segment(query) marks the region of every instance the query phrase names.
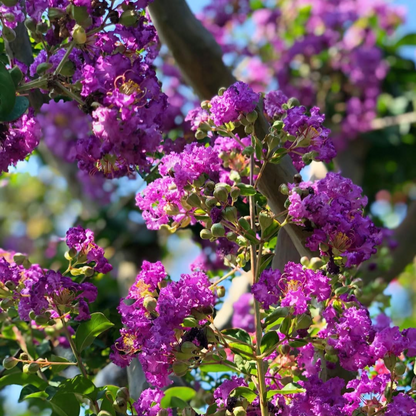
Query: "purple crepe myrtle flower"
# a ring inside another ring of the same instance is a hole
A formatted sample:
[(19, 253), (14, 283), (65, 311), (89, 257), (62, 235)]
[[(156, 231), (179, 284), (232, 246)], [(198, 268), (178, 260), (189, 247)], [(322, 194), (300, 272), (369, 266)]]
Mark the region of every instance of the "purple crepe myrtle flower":
[[(161, 408), (160, 404), (164, 394), (162, 390), (149, 388), (143, 391), (137, 401), (133, 405), (137, 413), (137, 416), (157, 416)], [(167, 408), (167, 414), (172, 416), (172, 410)]]

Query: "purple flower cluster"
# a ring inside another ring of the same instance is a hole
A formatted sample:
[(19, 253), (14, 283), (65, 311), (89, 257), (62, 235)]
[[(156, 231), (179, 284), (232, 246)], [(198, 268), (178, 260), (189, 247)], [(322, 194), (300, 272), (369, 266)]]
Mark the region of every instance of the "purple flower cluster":
[(17, 162), (23, 160), (32, 153), (39, 143), (41, 132), (38, 122), (32, 116), (24, 115), (21, 118), (14, 122), (6, 123), (0, 123), (0, 172), (8, 172), (8, 167), (11, 165), (16, 165)]
[(288, 109), (286, 115), (283, 119), (284, 125), (283, 130), (295, 138), (284, 143), (285, 147), (290, 150), (289, 153), (296, 168), (300, 171), (306, 164), (305, 159), (309, 156), (308, 160), (313, 160), (329, 162), (336, 156), (336, 152), (335, 147), (332, 141), (329, 137), (330, 130), (322, 126), (326, 116), (321, 115), (318, 107), (313, 107), (310, 111), (310, 116), (306, 114), (306, 108), (303, 106)]
[[(161, 410), (160, 403), (164, 395), (163, 391), (159, 389), (152, 389), (150, 388), (143, 391), (137, 401), (133, 405), (137, 413), (137, 416), (155, 416), (159, 415), (159, 411)], [(172, 410), (167, 408), (167, 415), (172, 415)]]
[(325, 276), (319, 271), (314, 271), (309, 269), (305, 269), (299, 264), (288, 262), (285, 267), (283, 274), (278, 270), (267, 269), (262, 273), (258, 282), (253, 285), (252, 292), (257, 301), (261, 302), (266, 310), (272, 305), (280, 302), (280, 305), (286, 307), (292, 307), (295, 315), (298, 315), (307, 312), (309, 303), (313, 297), (318, 301), (323, 301), (329, 299), (331, 292), (331, 288), (329, 278)]
[(70, 249), (75, 249), (79, 256), (78, 261), (81, 262), (81, 258), (85, 256), (84, 262), (95, 262), (94, 271), (105, 274), (111, 271), (112, 267), (104, 255), (104, 249), (98, 246), (94, 241), (94, 234), (91, 230), (80, 227), (73, 227), (68, 230), (66, 234), (65, 241), (67, 245)]
[[(51, 318), (57, 318), (66, 315), (76, 316), (76, 320), (80, 321), (89, 319), (90, 316), (88, 304), (94, 302), (97, 296), (97, 288), (90, 282), (76, 283), (72, 279), (52, 270), (43, 269), (38, 265), (34, 264), (26, 268), (13, 262), (10, 258), (2, 255), (0, 259), (0, 285), (8, 287), (10, 292), (10, 297), (7, 298), (17, 305), (18, 312), (21, 319), (29, 322), (33, 319), (30, 316), (32, 312), (37, 316), (43, 315), (48, 312)], [(9, 285), (13, 284), (13, 288)]]
[[(171, 366), (174, 362), (173, 348), (178, 345), (177, 331), (181, 328), (182, 321), (194, 311), (205, 313), (214, 306), (215, 298), (210, 286), (209, 278), (203, 272), (195, 271), (190, 274), (183, 274), (178, 282), (170, 282), (166, 280), (167, 275), (163, 266), (160, 262), (153, 264), (145, 261), (141, 271), (137, 277), (126, 298), (121, 301), (118, 308), (124, 327), (121, 331), (121, 336), (115, 343), (111, 357), (116, 364), (123, 367), (129, 364), (132, 359), (137, 355), (142, 365), (149, 383), (158, 387), (163, 387), (171, 383), (168, 377), (172, 370)], [(190, 340), (195, 342), (199, 341), (198, 334)]]
[(367, 203), (367, 198), (362, 196), (362, 189), (354, 184), (350, 179), (344, 178), (339, 174), (329, 172), (326, 177), (314, 183), (308, 182), (303, 182), (298, 185), (290, 185), (289, 202), (290, 200), (289, 213), (294, 223), (311, 228), (313, 232), (312, 236), (307, 239), (307, 246), (314, 251), (320, 248), (323, 254), (329, 255), (331, 259), (335, 256), (341, 256), (346, 258), (346, 267), (357, 265), (371, 257), (376, 251), (376, 246), (381, 243), (381, 233), (369, 218), (363, 215), (363, 209)]
[(218, 95), (212, 98), (209, 105), (210, 107), (209, 111), (199, 108), (190, 111), (185, 120), (190, 121), (193, 130), (197, 129), (202, 122), (206, 122), (211, 118), (216, 126), (220, 126), (226, 123), (238, 121), (239, 117), (248, 114), (254, 110), (259, 100), (259, 95), (252, 90), (248, 85), (240, 81), (238, 81), (225, 90), (222, 95)]
[(136, 204), (143, 212), (143, 216), (149, 229), (159, 229), (161, 225), (168, 224), (172, 218), (178, 224), (185, 222), (187, 224), (195, 222), (193, 215), (195, 208), (190, 207), (185, 201), (187, 194), (186, 187), (190, 185), (202, 175), (206, 175), (207, 179), (218, 180), (221, 164), (221, 160), (218, 155), (212, 148), (201, 146), (196, 144), (186, 145), (182, 153), (177, 153), (173, 152), (163, 157), (159, 165), (159, 173), (163, 176), (150, 184), (144, 191), (136, 196)]
[(231, 391), (238, 387), (243, 386), (247, 387), (247, 382), (243, 379), (236, 376), (232, 376), (230, 380), (225, 380), (214, 392), (214, 398), (217, 405), (219, 409), (223, 408), (227, 408), (228, 404), (229, 398)]
[(233, 310), (234, 312), (232, 318), (232, 326), (236, 328), (241, 328), (249, 332), (255, 332), (255, 323), (253, 309), (253, 295), (250, 293), (246, 293), (241, 295), (239, 299), (233, 304)]

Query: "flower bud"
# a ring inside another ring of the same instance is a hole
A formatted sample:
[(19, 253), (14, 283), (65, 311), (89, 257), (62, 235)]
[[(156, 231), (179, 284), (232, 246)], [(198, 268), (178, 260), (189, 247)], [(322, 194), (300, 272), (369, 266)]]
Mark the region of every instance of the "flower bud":
[(238, 224), (246, 231), (250, 230), (251, 228), (249, 223), (244, 217), (240, 217), (238, 220)]
[(219, 223), (215, 224), (213, 224), (211, 228), (211, 232), (214, 237), (224, 237), (225, 233), (225, 230), (223, 225)]
[(254, 127), (251, 125), (247, 125), (246, 127), (245, 125), (244, 132), (247, 134), (252, 134), (254, 131)]
[(299, 100), (295, 97), (291, 97), (291, 99), (290, 97), (287, 103), (289, 107), (290, 108), (299, 106), (300, 104)]
[(198, 327), (199, 325), (198, 321), (193, 316), (189, 316), (185, 318), (184, 317), (183, 326), (188, 328)]
[(319, 242), (319, 249), (323, 252), (327, 252), (329, 250), (329, 246), (325, 243), (321, 242), (320, 244)]
[(212, 238), (213, 236), (211, 231), (207, 229), (204, 229), (200, 231), (200, 235), (201, 239), (206, 240), (208, 240)]
[(18, 364), (18, 360), (17, 360), (13, 357), (5, 357), (2, 363), (3, 367), (7, 370), (9, 370), (13, 368)]
[(247, 247), (249, 246), (249, 242), (246, 238), (242, 236), (238, 236), (236, 240), (236, 242), (239, 246), (243, 247)]
[(47, 32), (49, 28), (47, 24), (48, 23), (43, 22), (39, 22), (36, 26), (36, 32), (41, 33), (45, 33)]
[(193, 354), (196, 350), (196, 345), (189, 341), (184, 341), (186, 342), (183, 342), (180, 348), (181, 348), (181, 352), (185, 354)]
[(146, 310), (151, 313), (152, 311), (153, 313), (156, 309), (157, 304), (157, 300), (154, 298), (150, 296), (146, 296), (143, 301), (143, 305)]
[(116, 398), (122, 398), (126, 400), (128, 400), (130, 396), (129, 391), (127, 387), (121, 387), (123, 388), (119, 388), (116, 393)]
[(226, 238), (230, 241), (235, 242), (237, 238), (237, 234), (231, 231), (226, 234)]
[(224, 297), (226, 293), (225, 287), (223, 286), (218, 286), (217, 289), (217, 296), (220, 298)]
[(76, 68), (74, 63), (71, 61), (69, 60), (65, 62), (61, 70), (61, 75), (68, 77), (70, 77), (74, 75), (75, 71)]
[(240, 195), (241, 191), (240, 190), (238, 187), (232, 187), (230, 193), (231, 197), (233, 201), (236, 201)]
[(233, 170), (232, 170), (229, 175), (230, 180), (231, 180), (238, 183), (241, 182), (241, 177), (239, 173), (237, 171)]
[(233, 206), (228, 206), (230, 207), (226, 207), (224, 211), (223, 209), (222, 215), (224, 218), (232, 223), (235, 223), (237, 220), (237, 209)]
[(324, 265), (324, 263), (321, 258), (317, 257), (312, 257), (309, 264), (309, 267), (316, 271)]
[(80, 45), (85, 44), (87, 40), (87, 36), (85, 30), (82, 26), (78, 25), (75, 25), (72, 34), (73, 38), (76, 44)]
[(138, 17), (135, 11), (136, 10), (127, 10), (123, 12), (120, 17), (118, 23), (126, 27), (130, 27), (135, 25), (137, 22)]
[(14, 291), (16, 288), (16, 284), (12, 281), (6, 281), (5, 285), (10, 291)]
[(391, 354), (387, 355), (383, 358), (383, 360), (385, 365), (390, 372), (392, 372), (396, 364), (397, 358), (395, 355)]
[(113, 407), (116, 412), (119, 412), (125, 414), (125, 413), (127, 409), (127, 401), (123, 398), (119, 398), (115, 397), (117, 398), (113, 401)]
[(279, 349), (280, 349), (281, 353), (284, 355), (288, 355), (289, 353), (291, 348), (290, 347), (288, 344), (284, 344), (282, 345), (281, 345)]
[(34, 32), (36, 31), (36, 27), (37, 21), (32, 18), (27, 18), (24, 23), (24, 24), (29, 31)]
[(240, 123), (244, 126), (246, 126), (250, 124), (250, 123), (246, 117), (241, 117), (240, 119)]
[(16, 32), (12, 29), (6, 26), (3, 26), (2, 35), (3, 38), (9, 42), (13, 42), (16, 38)]
[(233, 408), (233, 416), (246, 416), (247, 414), (246, 410), (241, 406), (240, 406)]
[(217, 199), (213, 197), (208, 197), (205, 202), (206, 206), (209, 208), (213, 208), (217, 203)]
[(326, 353), (324, 356), (325, 360), (330, 362), (335, 363), (338, 361), (338, 357), (337, 355), (333, 355)]
[(227, 202), (228, 200), (228, 192), (226, 188), (220, 186), (216, 186), (218, 187), (215, 187), (213, 194), (216, 199), (221, 202)]
[(29, 357), (27, 353), (21, 353), (19, 357), (20, 360), (29, 360)]
[(254, 123), (257, 119), (258, 118), (258, 114), (254, 109), (252, 112), (248, 113), (246, 117), (247, 119), (250, 123)]
[(222, 96), (227, 89), (228, 88), (222, 87), (218, 90), (218, 96)]
[(206, 132), (202, 131), (204, 130), (198, 129), (195, 134), (196, 139), (198, 140), (202, 140), (206, 138), (207, 136)]
[(34, 362), (33, 362), (29, 364), (28, 365), (28, 372), (31, 373), (35, 373), (40, 370), (40, 365), (38, 363)]
[(174, 374), (180, 377), (182, 377), (186, 375), (188, 371), (189, 367), (187, 363), (183, 362), (175, 362), (172, 367)]
[(302, 258), (301, 256), (300, 262), (303, 266), (308, 267), (309, 265), (309, 258), (307, 256), (303, 256)]
[(259, 220), (260, 226), (263, 231), (273, 224), (273, 219), (270, 215), (270, 213), (266, 212), (262, 211), (264, 212), (260, 212), (259, 216)]
[(396, 374), (400, 376), (404, 374), (407, 368), (405, 364), (405, 363), (402, 362), (400, 361), (395, 364), (394, 371)]
[(201, 206), (201, 202), (200, 199), (197, 194), (194, 193), (190, 195), (189, 196), (186, 200), (186, 203), (192, 207), (196, 208)]

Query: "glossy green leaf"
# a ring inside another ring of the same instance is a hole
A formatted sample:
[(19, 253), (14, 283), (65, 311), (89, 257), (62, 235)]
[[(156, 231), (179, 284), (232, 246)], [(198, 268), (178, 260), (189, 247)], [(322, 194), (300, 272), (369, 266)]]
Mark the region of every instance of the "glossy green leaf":
[(48, 403), (52, 406), (53, 411), (51, 416), (78, 416), (80, 412), (80, 405), (75, 395), (73, 394), (56, 394)]
[(394, 46), (396, 48), (403, 46), (411, 46), (416, 45), (416, 33), (410, 33), (401, 38)]
[(294, 348), (299, 348), (304, 346), (308, 344), (308, 341), (303, 339), (297, 339), (299, 340), (289, 341), (289, 345)]
[(276, 347), (280, 340), (280, 339), (276, 331), (272, 331), (265, 334), (261, 341), (261, 344), (260, 349), (262, 354), (267, 351), (271, 352), (274, 347)]
[(276, 308), (271, 314), (266, 317), (265, 321), (265, 325), (270, 325), (277, 321), (280, 318), (285, 318), (289, 313), (289, 308), (283, 307), (278, 307), (280, 308)]
[(47, 382), (41, 379), (35, 374), (21, 373), (20, 372), (4, 376), (0, 378), (0, 388), (10, 385), (19, 385), (24, 386), (30, 384), (40, 389), (44, 389), (48, 386)]
[(3, 63), (0, 63), (0, 114), (5, 115), (9, 114), (13, 109), (15, 105), (16, 97), (16, 93), (14, 83), (12, 78), (8, 71)]
[(267, 398), (270, 398), (278, 394), (284, 395), (287, 394), (294, 394), (301, 393), (305, 392), (305, 389), (297, 386), (292, 383), (288, 383), (290, 384), (285, 385), (283, 389), (277, 390), (271, 390), (267, 392)]
[(64, 382), (59, 386), (59, 394), (75, 393), (89, 398), (96, 401), (98, 390), (92, 381), (91, 381), (80, 374), (71, 379)]
[(6, 122), (10, 122), (18, 119), (26, 112), (29, 107), (29, 101), (27, 97), (23, 96), (17, 96), (15, 102), (14, 106), (12, 109), (9, 113), (5, 113), (0, 111), (0, 121)]
[(240, 386), (231, 391), (230, 396), (231, 397), (242, 397), (246, 398), (249, 403), (251, 403), (257, 398), (257, 394), (247, 387), (241, 386)]
[[(225, 365), (221, 364), (205, 364), (207, 365), (202, 365), (198, 368), (203, 372), (209, 373), (228, 372), (238, 372), (238, 370), (237, 369), (233, 369)], [(232, 363), (229, 364), (233, 365)]]
[(76, 348), (80, 352), (92, 344), (95, 338), (102, 333), (114, 325), (106, 318), (104, 314), (98, 312), (92, 314), (90, 320), (85, 322), (81, 323), (76, 332), (75, 341)]
[[(161, 407), (165, 409), (173, 407), (178, 407), (183, 408), (180, 403), (183, 401), (185, 403), (185, 407), (189, 405), (186, 402), (192, 399), (196, 395), (196, 391), (189, 387), (173, 387), (165, 390), (165, 395), (161, 401)], [(174, 400), (178, 398), (180, 400)]]
[(238, 340), (247, 344), (252, 345), (251, 338), (249, 334), (244, 330), (239, 328), (234, 328), (232, 329), (227, 329), (222, 331), (222, 333)]
[(208, 407), (206, 413), (204, 414), (209, 415), (210, 415), (214, 414), (217, 410), (218, 407), (216, 403), (214, 403)]

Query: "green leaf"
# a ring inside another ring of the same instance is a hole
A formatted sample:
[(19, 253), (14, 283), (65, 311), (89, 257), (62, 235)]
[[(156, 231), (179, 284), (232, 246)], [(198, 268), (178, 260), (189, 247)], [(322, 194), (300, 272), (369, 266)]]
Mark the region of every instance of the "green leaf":
[(256, 190), (252, 185), (248, 185), (243, 183), (239, 183), (235, 185), (240, 189), (241, 195), (246, 196), (251, 196), (256, 194)]
[(76, 331), (75, 342), (76, 347), (79, 352), (83, 351), (86, 348), (91, 345), (96, 337), (114, 325), (102, 313), (98, 312), (92, 314), (90, 320), (81, 324)]
[(409, 46), (416, 45), (416, 33), (410, 33), (401, 38), (394, 46), (394, 48), (397, 48), (402, 46), (406, 46), (411, 45)]
[(208, 407), (206, 413), (206, 415), (210, 415), (214, 414), (217, 410), (218, 407), (216, 403), (214, 403)]
[(294, 348), (299, 348), (304, 346), (308, 344), (308, 341), (303, 339), (297, 339), (299, 340), (289, 341), (289, 346), (293, 347)]
[(92, 381), (91, 381), (80, 374), (71, 379), (64, 382), (59, 386), (59, 390), (57, 394), (61, 394), (74, 393), (90, 398), (92, 400), (96, 400), (98, 392), (98, 390)]
[[(63, 357), (58, 356), (51, 354), (49, 361), (54, 362), (56, 362), (69, 363), (70, 361)], [(60, 365), (55, 365), (51, 366), (51, 370), (55, 373), (58, 373), (68, 368), (68, 366), (64, 364), (62, 366)]]
[(280, 318), (285, 318), (289, 313), (289, 308), (285, 307), (277, 307), (272, 313), (266, 317), (265, 321), (265, 325), (267, 325), (267, 326), (275, 322)]
[[(238, 370), (237, 369), (233, 369), (229, 367), (222, 364), (204, 364), (199, 367), (202, 372), (209, 373), (228, 372), (238, 372)], [(233, 365), (232, 363), (229, 364)]]
[(117, 391), (119, 387), (111, 385), (108, 385), (104, 387), (104, 396), (101, 405), (101, 410), (104, 410), (108, 412), (113, 416), (117, 416), (113, 406), (113, 402)]
[(185, 402), (192, 399), (196, 395), (196, 391), (189, 387), (173, 387), (165, 390), (165, 395), (161, 401), (161, 408), (167, 409), (173, 407), (178, 407), (183, 408), (181, 402), (185, 403), (185, 408), (189, 405)]
[(261, 341), (261, 344), (260, 349), (262, 355), (264, 352), (272, 350), (275, 346), (279, 343), (280, 339), (276, 331), (272, 331), (265, 334)]
[(234, 338), (247, 344), (252, 345), (251, 338), (249, 334), (244, 330), (239, 328), (235, 328), (231, 329), (227, 329), (222, 331), (222, 333), (229, 336)]
[(0, 121), (6, 122), (10, 122), (18, 119), (26, 112), (29, 107), (29, 101), (27, 97), (23, 96), (17, 96), (15, 100), (15, 103), (13, 109), (8, 113), (4, 113), (0, 111)]
[(0, 378), (0, 388), (10, 385), (19, 385), (24, 386), (30, 384), (40, 389), (44, 389), (48, 387), (48, 383), (40, 378), (35, 374), (21, 373), (12, 373), (14, 374), (7, 375)]
[(75, 395), (73, 394), (63, 394), (57, 393), (48, 403), (52, 406), (53, 411), (51, 416), (78, 416), (80, 412), (80, 405)]
[(240, 386), (231, 391), (230, 397), (243, 397), (247, 399), (249, 403), (251, 403), (257, 398), (257, 394), (247, 387), (241, 386)]
[(40, 390), (36, 387), (32, 385), (29, 384), (22, 389), (18, 400), (19, 403), (27, 399), (33, 398), (37, 398), (46, 399), (48, 396), (46, 392), (42, 390)]
[(16, 93), (14, 83), (12, 78), (8, 71), (3, 63), (0, 63), (0, 114), (5, 116), (9, 114), (13, 109), (15, 105), (16, 97)]
[(268, 399), (278, 394), (284, 395), (287, 394), (293, 394), (302, 393), (306, 391), (304, 388), (299, 387), (292, 383), (287, 383), (289, 384), (285, 385), (283, 389), (279, 390), (271, 390), (267, 392), (267, 397)]

